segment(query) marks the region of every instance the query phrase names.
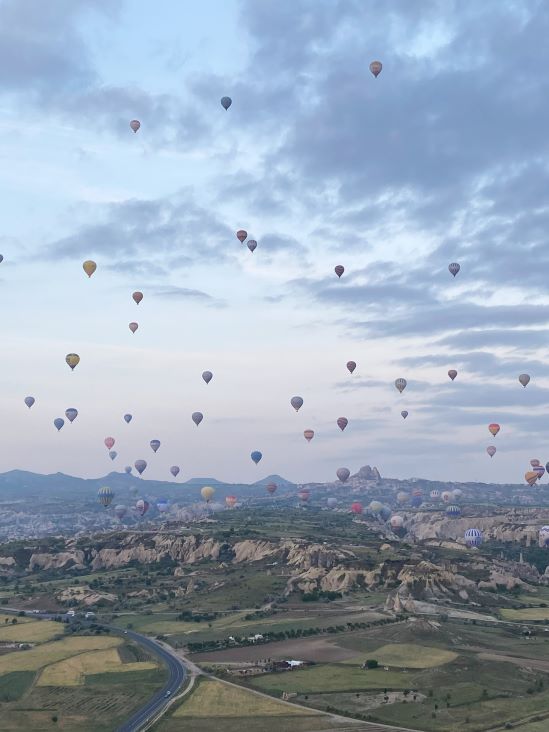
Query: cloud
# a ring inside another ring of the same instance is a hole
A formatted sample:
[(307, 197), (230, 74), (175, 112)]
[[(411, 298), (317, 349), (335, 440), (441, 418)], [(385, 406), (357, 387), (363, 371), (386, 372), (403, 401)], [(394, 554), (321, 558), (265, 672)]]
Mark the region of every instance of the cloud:
[(193, 300), (206, 302), (204, 303), (214, 305), (219, 307), (223, 304), (220, 300), (216, 300), (210, 295), (202, 291), (183, 287), (171, 286), (156, 289), (153, 294), (158, 297), (170, 299)]

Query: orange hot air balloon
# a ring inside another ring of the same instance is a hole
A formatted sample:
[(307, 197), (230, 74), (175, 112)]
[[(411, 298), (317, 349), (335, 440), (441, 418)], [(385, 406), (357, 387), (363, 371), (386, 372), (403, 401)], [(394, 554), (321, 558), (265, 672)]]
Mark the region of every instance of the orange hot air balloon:
[(88, 276), (89, 277), (91, 277), (96, 270), (97, 266), (97, 265), (94, 261), (90, 260), (86, 260), (82, 265), (85, 272)]
[(537, 473), (532, 471), (527, 471), (524, 476), (526, 481), (530, 486), (533, 486), (536, 482), (538, 478), (538, 474)]
[(303, 434), (304, 434), (305, 439), (309, 442), (311, 441), (314, 436), (314, 431), (310, 429), (306, 429)]
[(142, 301), (143, 297), (143, 293), (139, 291), (135, 291), (132, 295), (133, 300), (138, 304)]
[(233, 495), (228, 495), (230, 496), (226, 496), (225, 501), (226, 505), (230, 508), (234, 507), (237, 502), (237, 497)]
[(500, 425), (496, 423), (491, 423), (488, 428), (490, 432), (495, 437), (500, 430)]

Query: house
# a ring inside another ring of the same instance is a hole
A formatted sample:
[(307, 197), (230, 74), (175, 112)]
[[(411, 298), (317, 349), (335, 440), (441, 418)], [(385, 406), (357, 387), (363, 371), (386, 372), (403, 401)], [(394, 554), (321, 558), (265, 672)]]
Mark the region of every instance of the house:
[(284, 692), (283, 691), (282, 698), (283, 700), (287, 701), (289, 700), (297, 697), (297, 693), (293, 692), (292, 693)]
[(260, 634), (257, 634), (253, 636), (250, 636), (247, 638), (248, 642), (256, 643), (256, 642), (265, 640), (264, 639), (264, 636)]

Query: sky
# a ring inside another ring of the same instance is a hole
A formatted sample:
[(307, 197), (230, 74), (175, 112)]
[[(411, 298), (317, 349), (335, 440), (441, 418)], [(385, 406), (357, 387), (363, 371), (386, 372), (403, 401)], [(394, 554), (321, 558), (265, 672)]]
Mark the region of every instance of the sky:
[[(147, 459), (146, 478), (168, 479), (171, 464), (181, 466), (180, 480), (203, 475), (233, 482), (251, 482), (274, 472), (297, 482), (333, 480), (338, 467), (377, 466), (384, 477), (520, 483), (532, 457), (548, 461), (549, 391), (548, 327), (549, 145), (549, 5), (541, 0), (425, 0), (421, 1), (321, 0), (49, 0), (36, 12), (37, 0), (0, 0), (0, 253), (1, 411), (5, 425), (0, 471), (18, 469), (95, 476)], [(72, 406), (79, 416), (57, 432), (52, 423)], [(234, 235), (241, 227), (259, 244), (253, 255)], [(112, 435), (118, 456), (112, 463), (102, 440)], [(85, 259), (97, 261), (97, 271), (89, 280), (81, 266)], [(73, 373), (64, 361), (69, 351), (82, 359)], [(368, 70), (374, 59), (384, 64), (377, 79)], [(298, 414), (289, 404), (295, 394), (305, 399)], [(409, 383), (401, 395), (393, 384), (400, 376)], [(462, 265), (455, 280), (448, 271), (450, 261)], [(198, 429), (190, 418), (196, 410), (205, 414)], [(487, 430), (492, 421), (502, 425), (495, 439)], [(228, 112), (219, 103), (225, 94), (234, 100)], [(249, 457), (254, 449), (264, 454), (257, 467)], [(136, 289), (145, 295), (138, 307), (130, 296)], [(517, 380), (522, 372), (532, 376), (526, 389)], [(343, 415), (350, 421), (343, 433), (335, 423)], [(215, 375), (207, 386), (200, 376), (205, 369)], [(37, 400), (29, 411), (22, 400), (30, 394)], [(133, 118), (142, 122), (137, 135), (128, 126)], [(162, 440), (156, 455), (148, 445), (151, 439)], [(493, 443), (498, 451), (492, 460), (484, 450)], [(358, 364), (353, 376), (345, 368), (350, 359)], [(340, 280), (333, 271), (338, 263), (346, 268)], [(309, 444), (302, 435), (309, 428), (316, 434)]]

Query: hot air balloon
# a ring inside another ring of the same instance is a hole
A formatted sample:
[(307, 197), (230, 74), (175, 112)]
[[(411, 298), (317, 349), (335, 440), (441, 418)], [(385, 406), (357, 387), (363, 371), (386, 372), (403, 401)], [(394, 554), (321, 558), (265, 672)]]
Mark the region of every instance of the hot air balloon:
[(154, 439), (150, 441), (150, 446), (154, 453), (155, 452), (156, 453), (159, 448), (161, 444), (159, 440), (155, 439)]
[(540, 528), (539, 533), (539, 544), (540, 548), (549, 548), (549, 526), (545, 525)]
[(230, 508), (232, 508), (236, 505), (237, 501), (237, 497), (233, 495), (228, 495), (230, 496), (226, 496), (225, 501), (226, 505)]
[(488, 446), (486, 449), (486, 451), (492, 459), (497, 450), (495, 446)]
[(211, 499), (215, 493), (215, 489), (209, 486), (204, 486), (201, 490), (201, 494), (203, 499), (204, 499), (208, 504)]
[(302, 397), (298, 396), (293, 396), (290, 401), (291, 405), (295, 410), (297, 413), (303, 404), (303, 400)]
[(530, 380), (530, 376), (527, 374), (521, 374), (519, 377), (519, 381), (523, 387), (526, 387)]
[(348, 419), (344, 417), (341, 417), (337, 419), (337, 424), (341, 430), (342, 431), (345, 429), (348, 423)]
[(138, 120), (132, 120), (130, 123), (130, 127), (134, 132), (135, 133), (138, 131), (141, 125), (140, 121)]
[(61, 418), (55, 418), (53, 422), (58, 431), (60, 431), (64, 424), (64, 420)]
[(137, 471), (141, 476), (147, 466), (147, 462), (144, 460), (140, 459), (140, 460), (135, 461), (134, 466)]
[(225, 96), (221, 98), (220, 102), (223, 108), (227, 111), (229, 107), (230, 107), (232, 103), (232, 99), (229, 97)]
[(257, 465), (262, 458), (262, 453), (259, 451), (253, 451), (250, 456), (253, 462)]
[(452, 499), (452, 493), (449, 491), (444, 491), (443, 493), (442, 491), (441, 497), (444, 503), (450, 503), (450, 502)]
[(269, 494), (272, 495), (276, 492), (277, 488), (277, 484), (273, 483), (270, 483), (266, 485), (266, 489)]
[(257, 241), (255, 240), (248, 240), (247, 245), (247, 246), (252, 253), (257, 247)]
[(199, 412), (194, 412), (192, 415), (192, 419), (196, 426), (200, 424), (203, 419), (203, 414)]
[(440, 499), (441, 495), (440, 491), (436, 489), (433, 489), (430, 493), (430, 499), (434, 501)]
[(463, 493), (461, 489), (457, 488), (451, 491), (452, 495), (452, 496), (455, 501), (458, 501), (463, 495)]
[(129, 328), (132, 333), (135, 333), (137, 330), (139, 326), (138, 327), (138, 323), (134, 322), (130, 322), (129, 324)]
[(374, 500), (372, 501), (371, 501), (368, 507), (369, 511), (374, 514), (379, 514), (379, 513), (383, 507), (383, 505), (380, 501)]
[(500, 430), (500, 425), (496, 423), (491, 423), (488, 428), (490, 432), (493, 436), (496, 436)]
[(3, 255), (0, 254), (0, 263), (2, 262), (4, 258)]
[(346, 365), (348, 370), (352, 374), (356, 368), (357, 365), (356, 362), (352, 361), (348, 361)]
[(345, 270), (343, 266), (341, 265), (337, 265), (334, 269), (335, 272), (339, 279), (341, 277)]
[(482, 544), (483, 540), (483, 534), (479, 529), (471, 528), (465, 531), (464, 537), (466, 545), (471, 548), (474, 547), (478, 547)]
[(108, 453), (111, 460), (114, 461), (118, 454), (116, 451), (109, 451), (109, 453)]
[(173, 477), (177, 477), (178, 473), (179, 475), (180, 470), (179, 466), (178, 466), (175, 465), (170, 467), (170, 471)]
[(449, 505), (446, 510), (446, 513), (448, 517), (453, 518), (459, 517), (461, 514), (461, 508), (457, 505)]
[(362, 514), (363, 510), (363, 505), (359, 502), (353, 502), (351, 506), (351, 511), (355, 514)]
[(380, 518), (385, 522), (389, 520), (392, 514), (391, 510), (387, 505), (383, 505), (379, 513)]
[(377, 78), (382, 69), (382, 63), (379, 61), (374, 61), (370, 63), (369, 68), (372, 74)]
[(143, 300), (143, 293), (139, 291), (135, 291), (132, 295), (133, 300), (135, 301), (137, 305)]
[(396, 498), (398, 503), (401, 504), (405, 504), (408, 500), (408, 495), (405, 491), (400, 491), (399, 493), (398, 491)]
[(395, 380), (395, 386), (401, 394), (406, 387), (407, 383), (406, 379), (402, 378), (399, 378)]
[(110, 487), (101, 487), (98, 491), (98, 500), (104, 507), (108, 507), (111, 503), (114, 497), (114, 493)]
[(82, 265), (85, 272), (88, 276), (89, 277), (91, 277), (96, 270), (97, 266), (97, 265), (94, 261), (90, 260), (86, 260)]
[(401, 410), (401, 415), (403, 419), (406, 419), (408, 415), (408, 411), (407, 410), (403, 410), (402, 412)]
[(303, 503), (306, 503), (310, 498), (310, 493), (307, 489), (303, 489), (298, 492), (298, 496), (299, 500)]
[(303, 434), (304, 434), (305, 439), (309, 442), (311, 441), (314, 436), (314, 431), (310, 429), (306, 429)]
[(157, 508), (160, 513), (164, 513), (168, 510), (169, 506), (169, 502), (167, 499), (163, 498), (159, 498), (156, 504)]
[(538, 466), (533, 467), (533, 472), (535, 472), (538, 476), (538, 480), (542, 478), (545, 472), (545, 468), (540, 465)]
[(126, 506), (122, 505), (118, 505), (114, 507), (114, 512), (116, 516), (119, 520), (122, 520), (126, 514), (127, 510)]
[(24, 402), (29, 409), (33, 406), (35, 402), (35, 398), (31, 396), (27, 396), (26, 398), (25, 396)]
[(329, 497), (327, 500), (327, 504), (329, 508), (335, 508), (337, 505), (337, 499), (334, 497)]
[(245, 230), (238, 230), (236, 233), (236, 235), (240, 242), (243, 243), (246, 239), (248, 234), (247, 233)]
[(75, 419), (77, 417), (78, 413), (77, 409), (73, 408), (68, 408), (65, 412), (65, 414), (68, 420), (72, 423)]
[(456, 377), (457, 375), (457, 371), (454, 369), (450, 369), (448, 372), (448, 374), (449, 378), (453, 381)]
[(457, 263), (450, 263), (448, 267), (449, 272), (455, 277), (460, 270), (460, 265)]
[(124, 417), (123, 417), (126, 423), (130, 423), (131, 422), (133, 417), (132, 416), (131, 414), (125, 414)]
[(347, 481), (350, 475), (350, 472), (348, 468), (343, 467), (337, 469), (336, 473), (339, 480), (344, 483)]
[(533, 486), (536, 482), (538, 478), (538, 474), (532, 471), (529, 471), (525, 473), (525, 479), (527, 483), (531, 486)]
[(149, 502), (143, 499), (140, 499), (136, 502), (135, 509), (140, 516), (144, 516), (144, 515), (148, 510), (150, 505)]
[(538, 459), (531, 459), (530, 462), (530, 464), (532, 467), (533, 468), (540, 465), (540, 460)]
[(390, 522), (391, 528), (394, 530), (398, 530), (403, 528), (404, 520), (400, 515), (395, 515), (391, 517)]
[(130, 466), (125, 466), (125, 468), (124, 469), (127, 474), (131, 474), (132, 470), (132, 467)]
[(202, 377), (206, 384), (208, 384), (211, 380), (213, 377), (213, 375), (211, 371), (205, 371), (202, 373)]
[(104, 439), (104, 443), (108, 450), (112, 449), (112, 448), (114, 445), (116, 440), (112, 437), (107, 437)]
[(71, 353), (67, 355), (65, 359), (67, 364), (70, 366), (71, 370), (75, 370), (74, 369), (78, 364), (80, 362), (80, 358), (78, 354)]
[(420, 507), (423, 501), (423, 496), (421, 490), (417, 489), (412, 490), (411, 501), (411, 505), (416, 508)]

